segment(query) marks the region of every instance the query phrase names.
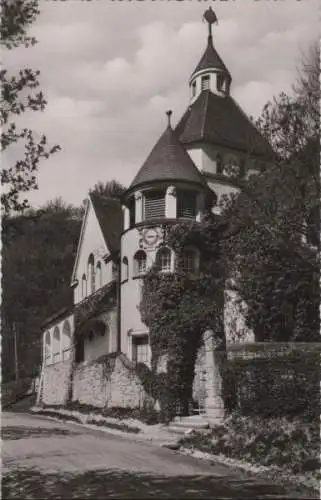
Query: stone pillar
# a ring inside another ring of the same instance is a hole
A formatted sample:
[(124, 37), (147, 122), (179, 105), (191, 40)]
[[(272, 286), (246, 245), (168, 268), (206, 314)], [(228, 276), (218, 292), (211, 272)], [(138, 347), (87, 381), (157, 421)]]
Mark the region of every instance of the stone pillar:
[(209, 330), (204, 333), (205, 361), (206, 376), (205, 389), (206, 393), (205, 402), (205, 411), (206, 417), (211, 425), (219, 424), (224, 420), (225, 412), (224, 403), (222, 397), (222, 380), (220, 371), (220, 367), (223, 361), (224, 352), (219, 350), (219, 342), (215, 339), (213, 330)]
[(128, 229), (129, 229), (130, 224), (129, 211), (128, 207), (124, 206), (122, 207), (123, 211), (123, 219), (124, 223), (123, 228), (124, 231)]
[(139, 191), (135, 193), (135, 222), (136, 224), (142, 222), (143, 203), (142, 195), (143, 194)]
[(173, 186), (169, 186), (166, 191), (165, 202), (165, 217), (168, 218), (176, 218), (177, 216), (177, 205), (176, 188)]

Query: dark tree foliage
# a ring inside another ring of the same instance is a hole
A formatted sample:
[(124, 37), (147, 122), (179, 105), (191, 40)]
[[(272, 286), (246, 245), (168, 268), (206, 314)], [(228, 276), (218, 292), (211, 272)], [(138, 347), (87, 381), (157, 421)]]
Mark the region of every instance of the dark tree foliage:
[[(17, 75), (10, 75), (5, 67), (0, 70), (1, 92), (1, 108), (0, 115), (2, 131), (1, 136), (1, 146), (5, 165), (1, 170), (1, 179), (2, 189), (1, 198), (2, 210), (6, 213), (12, 211), (21, 212), (28, 208), (29, 204), (27, 199), (20, 200), (21, 194), (37, 188), (37, 172), (41, 159), (46, 159), (52, 154), (59, 150), (59, 146), (48, 147), (45, 135), (40, 136), (30, 129), (25, 127), (20, 127), (21, 122), (20, 118), (23, 113), (31, 111), (43, 111), (46, 105), (46, 101), (42, 92), (38, 90), (39, 86), (39, 72), (26, 67), (21, 69)], [(11, 50), (22, 45), (29, 47), (33, 46), (36, 42), (35, 38), (28, 36), (27, 31), (39, 14), (38, 0), (1, 0), (1, 45), (4, 50)], [(24, 150), (19, 160), (8, 161), (7, 149), (11, 146), (15, 148), (15, 152), (20, 149)]]
[(96, 193), (102, 195), (106, 197), (116, 198), (118, 199), (123, 194), (126, 189), (124, 186), (117, 181), (116, 180), (112, 180), (112, 181), (103, 182), (101, 181), (97, 182), (94, 186), (94, 187), (90, 189), (89, 193)]
[(272, 144), (277, 154), (275, 164), (259, 175), (251, 176), (239, 196), (232, 196), (226, 205), (225, 216), (231, 223), (222, 245), (225, 265), (233, 279), (233, 286), (247, 306), (245, 313), (248, 326), (253, 329), (257, 340), (262, 341), (276, 340), (319, 341), (319, 284), (320, 216), (319, 149), (319, 105), (320, 89), (315, 83), (317, 53), (313, 50), (309, 53), (310, 62), (304, 59), (294, 95), (288, 96), (284, 93), (266, 105), (257, 124), (263, 134)]
[[(2, 236), (3, 240), (2, 255), (3, 268), (2, 275), (2, 317), (8, 325), (16, 324), (18, 332), (18, 352), (21, 374), (32, 372), (34, 366), (40, 364), (41, 350), (41, 324), (47, 317), (61, 309), (72, 305), (72, 291), (70, 287), (71, 274), (82, 220), (78, 211), (56, 199), (39, 210), (30, 210), (28, 214), (15, 216), (3, 216)], [(3, 370), (6, 370), (5, 362), (12, 365), (12, 359), (7, 360), (3, 359)], [(6, 334), (13, 335), (10, 327)]]

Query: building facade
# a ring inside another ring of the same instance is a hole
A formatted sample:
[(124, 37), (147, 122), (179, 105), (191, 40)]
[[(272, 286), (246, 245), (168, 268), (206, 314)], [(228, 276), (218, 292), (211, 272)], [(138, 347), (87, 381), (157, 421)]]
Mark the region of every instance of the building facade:
[[(167, 112), (166, 128), (119, 202), (94, 193), (89, 196), (82, 226), (71, 283), (74, 291), (74, 306), (58, 318), (51, 319), (45, 326), (43, 336), (44, 370), (51, 365), (69, 360), (71, 346), (75, 345), (74, 362), (89, 363), (108, 353), (120, 353), (133, 363), (141, 362), (150, 365), (151, 357), (148, 328), (142, 321), (139, 309), (144, 275), (156, 262), (160, 273), (173, 273), (176, 255), (165, 243), (165, 226), (182, 221), (200, 221), (209, 209), (219, 215), (225, 194), (239, 191), (241, 183), (251, 174), (269, 167), (273, 157), (273, 151), (231, 95), (232, 77), (215, 48), (212, 31), (216, 16), (210, 7), (204, 16), (208, 24), (207, 44), (202, 58), (188, 80), (190, 99), (185, 112), (174, 128), (172, 124), (171, 111)], [(245, 329), (244, 321), (236, 308), (234, 297), (227, 289), (224, 316), (226, 339), (232, 336), (232, 329)], [(197, 248), (187, 248), (182, 261), (186, 270), (196, 270), (200, 262)]]

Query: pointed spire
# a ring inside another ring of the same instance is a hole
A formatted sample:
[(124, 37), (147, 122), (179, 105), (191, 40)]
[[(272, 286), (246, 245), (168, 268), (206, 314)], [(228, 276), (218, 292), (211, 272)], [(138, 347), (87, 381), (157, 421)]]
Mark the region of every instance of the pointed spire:
[(203, 18), (208, 24), (209, 33), (208, 37), (208, 41), (211, 42), (212, 42), (212, 25), (218, 23), (218, 21), (217, 17), (215, 13), (210, 6), (205, 12), (203, 16)]
[(172, 128), (171, 123), (172, 110), (168, 110), (167, 112), (166, 110), (166, 114), (168, 118), (168, 127), (171, 128)]

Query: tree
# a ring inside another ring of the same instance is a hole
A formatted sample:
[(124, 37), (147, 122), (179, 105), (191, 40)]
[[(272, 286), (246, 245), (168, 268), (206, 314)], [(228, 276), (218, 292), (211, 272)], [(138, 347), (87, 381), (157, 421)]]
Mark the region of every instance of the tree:
[(100, 181), (95, 184), (93, 188), (90, 189), (89, 194), (96, 193), (107, 197), (116, 198), (118, 199), (123, 194), (126, 189), (124, 186), (117, 181), (113, 180), (111, 181), (104, 182)]
[[(6, 151), (11, 146), (16, 146), (16, 150), (23, 147), (23, 156), (1, 170), (1, 182), (3, 189), (1, 196), (2, 209), (6, 213), (13, 211), (21, 212), (30, 206), (26, 198), (21, 201), (20, 195), (38, 187), (36, 175), (41, 159), (46, 159), (61, 148), (58, 146), (48, 147), (45, 135), (38, 137), (34, 131), (24, 127), (20, 128), (16, 125), (22, 114), (31, 111), (43, 111), (47, 103), (42, 92), (37, 90), (39, 86), (39, 71), (35, 71), (29, 68), (24, 68), (19, 71), (18, 75), (10, 76), (5, 68), (1, 68), (0, 77), (2, 87), (1, 96), (1, 110), (0, 114), (2, 127), (1, 142), (2, 151)], [(27, 31), (39, 14), (38, 0), (1, 0), (1, 11), (2, 15), (1, 30), (1, 47), (7, 50), (11, 50), (22, 45), (29, 47), (33, 46), (36, 42), (35, 38), (28, 36)]]
[(315, 52), (310, 52), (310, 65), (304, 60), (294, 96), (283, 94), (266, 105), (257, 124), (264, 136), (270, 140), (277, 154), (274, 166), (256, 176), (252, 176), (243, 187), (241, 194), (230, 198), (224, 215), (229, 221), (229, 229), (222, 243), (225, 265), (230, 272), (235, 290), (246, 304), (245, 315), (248, 326), (253, 329), (257, 340), (291, 340), (312, 341), (319, 340), (319, 279), (318, 252), (320, 248), (319, 229), (319, 162), (317, 117), (319, 113), (315, 88), (316, 61)]
[[(41, 354), (41, 326), (43, 321), (52, 314), (65, 307), (72, 307), (73, 301), (73, 294), (70, 284), (71, 275), (78, 242), (81, 220), (75, 208), (64, 204), (61, 200), (54, 200), (38, 210), (31, 210), (27, 213), (14, 216), (4, 216), (2, 222), (2, 259), (3, 263), (2, 284), (2, 318), (9, 326), (15, 323), (19, 334), (18, 356), (21, 363), (20, 368), (22, 376), (31, 373), (34, 366), (39, 365)], [(8, 367), (3, 364), (2, 371), (8, 371)]]

